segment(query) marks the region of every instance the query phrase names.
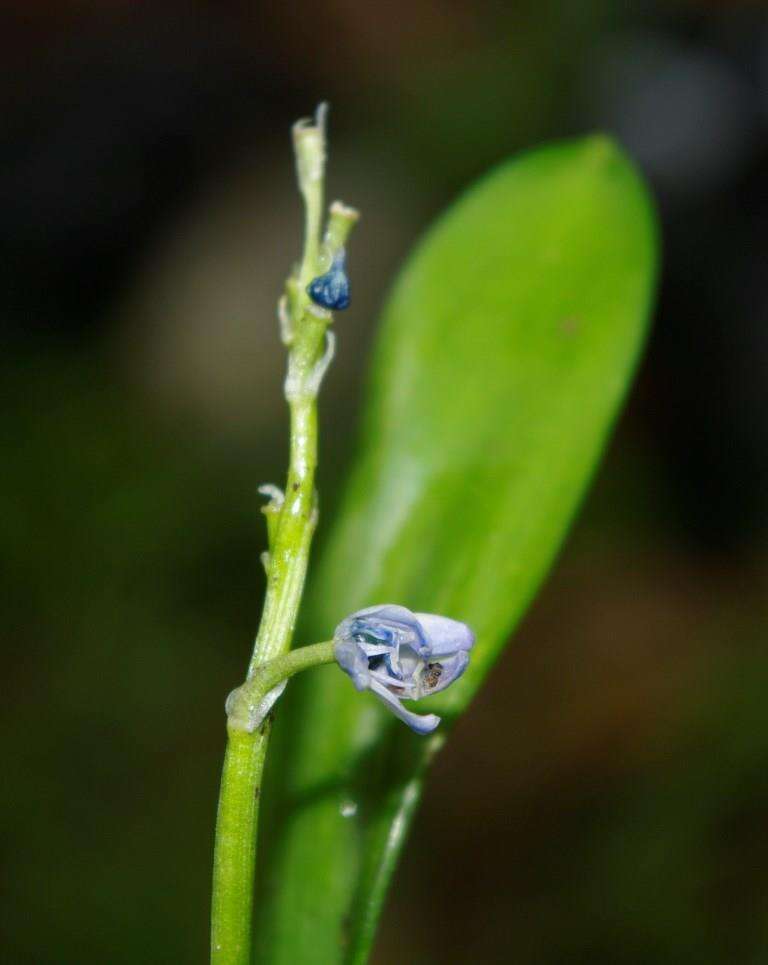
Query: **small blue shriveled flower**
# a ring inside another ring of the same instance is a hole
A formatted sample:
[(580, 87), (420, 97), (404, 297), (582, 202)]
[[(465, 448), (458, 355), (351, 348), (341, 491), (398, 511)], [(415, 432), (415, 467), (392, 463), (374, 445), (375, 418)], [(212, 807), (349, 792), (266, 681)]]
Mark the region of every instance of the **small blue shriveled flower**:
[(469, 663), (469, 651), (474, 643), (474, 634), (466, 624), (442, 616), (412, 612), (403, 606), (384, 604), (358, 611), (347, 618), (337, 628), (334, 635), (336, 659), (341, 667), (350, 677), (358, 691), (369, 689), (386, 704), (391, 711), (419, 734), (428, 734), (438, 726), (440, 718), (433, 714), (419, 715), (408, 711), (401, 703), (402, 699), (418, 699), (444, 690), (463, 673)]
[(312, 300), (321, 307), (331, 310), (345, 310), (350, 304), (350, 287), (345, 267), (346, 261), (345, 251), (342, 247), (336, 254), (328, 271), (312, 280), (307, 288), (307, 292)]

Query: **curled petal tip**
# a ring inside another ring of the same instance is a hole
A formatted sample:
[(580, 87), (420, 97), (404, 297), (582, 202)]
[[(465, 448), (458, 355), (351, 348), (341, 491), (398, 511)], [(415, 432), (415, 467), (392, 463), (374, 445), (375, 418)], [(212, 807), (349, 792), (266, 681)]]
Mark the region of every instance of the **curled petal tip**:
[(394, 714), (415, 732), (421, 734), (427, 734), (436, 729), (442, 719), (434, 714), (420, 715), (409, 711), (393, 693), (386, 687), (375, 680), (371, 684), (371, 689)]
[(438, 727), (442, 720), (439, 716), (432, 714), (423, 715), (409, 714), (409, 719), (402, 718), (413, 731), (421, 735), (426, 735), (432, 733)]

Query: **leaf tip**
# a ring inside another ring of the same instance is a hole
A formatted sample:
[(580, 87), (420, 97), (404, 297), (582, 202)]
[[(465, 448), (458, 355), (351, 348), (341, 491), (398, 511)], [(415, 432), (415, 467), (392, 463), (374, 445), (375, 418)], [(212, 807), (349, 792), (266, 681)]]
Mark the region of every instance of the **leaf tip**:
[(601, 166), (608, 163), (614, 163), (618, 160), (626, 161), (626, 155), (620, 144), (609, 133), (598, 131), (584, 137), (581, 142), (585, 158), (592, 160), (596, 165)]

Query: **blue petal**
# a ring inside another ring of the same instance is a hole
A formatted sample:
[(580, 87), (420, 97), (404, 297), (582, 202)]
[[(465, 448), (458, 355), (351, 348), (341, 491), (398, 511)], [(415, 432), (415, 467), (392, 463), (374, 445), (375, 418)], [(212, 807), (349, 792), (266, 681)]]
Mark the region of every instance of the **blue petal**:
[(350, 287), (345, 268), (345, 252), (342, 248), (335, 257), (329, 270), (311, 281), (307, 288), (307, 292), (313, 301), (324, 308), (331, 310), (345, 310), (350, 304)]
[(413, 614), (421, 624), (433, 658), (455, 653), (459, 651), (469, 651), (475, 643), (475, 636), (471, 629), (464, 623), (442, 616), (424, 613)]
[(364, 650), (358, 642), (349, 638), (337, 638), (335, 642), (334, 651), (336, 659), (340, 666), (351, 678), (356, 689), (360, 691), (367, 689), (370, 685), (370, 676), (368, 659)]
[(336, 635), (361, 634), (383, 642), (393, 647), (405, 644), (410, 645), (421, 657), (428, 657), (431, 653), (431, 648), (421, 624), (414, 613), (405, 607), (393, 604), (385, 604), (372, 606), (356, 612), (342, 622), (336, 631)]
[(415, 631), (418, 629), (418, 621), (415, 614), (406, 607), (395, 604), (379, 604), (370, 606), (356, 612), (352, 617), (367, 620), (371, 618), (393, 624), (400, 624)]

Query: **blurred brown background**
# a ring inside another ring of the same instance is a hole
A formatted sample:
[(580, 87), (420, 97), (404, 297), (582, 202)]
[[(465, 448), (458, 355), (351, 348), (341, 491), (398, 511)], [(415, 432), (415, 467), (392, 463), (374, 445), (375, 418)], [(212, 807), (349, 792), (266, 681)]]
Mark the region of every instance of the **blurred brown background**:
[(350, 453), (368, 345), (391, 275), (420, 231), (458, 191), (491, 164), (544, 139), (606, 128), (634, 154), (653, 184), (664, 224), (664, 274), (654, 334), (631, 402), (564, 556), (492, 678), (439, 761), (384, 917), (375, 962), (633, 965), (684, 962), (753, 965), (768, 960), (768, 543), (768, 325), (768, 17), (762, 3), (390, 0), (386, 3), (45, 2), (5, 3), (0, 28), (0, 319), (4, 325), (0, 558), (4, 591), (0, 957), (8, 963), (204, 962), (207, 948), (209, 869), (223, 733), (223, 698), (242, 673), (261, 602), (263, 530), (256, 484), (282, 478), (285, 448), (281, 350), (274, 315), (275, 298), (300, 244), (300, 211), (293, 180), (287, 127), (324, 97), (332, 101), (330, 190), (365, 212), (350, 255), (355, 301), (338, 326), (340, 351), (323, 399), (321, 486), (327, 521)]

